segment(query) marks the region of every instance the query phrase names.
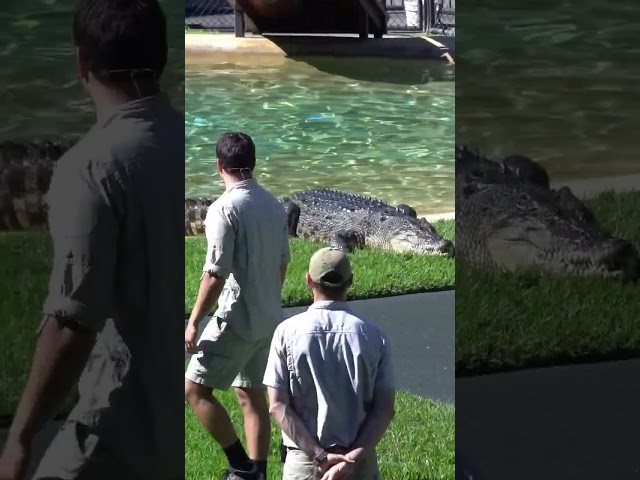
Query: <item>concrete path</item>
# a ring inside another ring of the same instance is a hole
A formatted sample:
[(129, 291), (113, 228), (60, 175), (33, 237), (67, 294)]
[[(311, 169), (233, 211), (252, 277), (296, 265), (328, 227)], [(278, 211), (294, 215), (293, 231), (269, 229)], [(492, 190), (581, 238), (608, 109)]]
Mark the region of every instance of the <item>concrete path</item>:
[[(390, 337), (394, 349), (397, 376), (400, 388), (414, 394), (453, 404), (455, 396), (455, 381), (454, 377), (455, 359), (455, 291), (445, 291), (367, 300), (350, 301), (353, 311), (377, 323)], [(303, 311), (308, 307), (285, 308), (286, 319)], [(206, 321), (202, 323), (201, 330), (206, 325)]]
[(522, 480), (611, 479), (622, 480), (640, 478), (640, 443), (638, 439), (640, 428), (640, 360), (537, 369), (508, 373), (457, 379), (456, 384), (456, 443), (471, 463), (480, 468), (479, 480)]

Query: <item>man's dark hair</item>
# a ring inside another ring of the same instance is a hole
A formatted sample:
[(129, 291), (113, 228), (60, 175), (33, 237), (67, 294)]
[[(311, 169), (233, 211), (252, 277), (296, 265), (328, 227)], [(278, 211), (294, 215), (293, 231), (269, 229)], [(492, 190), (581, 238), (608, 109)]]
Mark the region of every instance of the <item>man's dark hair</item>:
[[(132, 70), (151, 70), (159, 79), (167, 63), (168, 52), (166, 19), (163, 10), (157, 0), (80, 0), (76, 8), (73, 25), (73, 37), (75, 45), (86, 53), (91, 71), (96, 77), (103, 81), (111, 78), (130, 77)], [(125, 70), (120, 75), (108, 73), (117, 70)]]
[(256, 161), (256, 151), (255, 146), (250, 136), (241, 132), (226, 132), (218, 141), (216, 147), (216, 155), (225, 171), (238, 171), (242, 169), (248, 169), (252, 172), (255, 167)]

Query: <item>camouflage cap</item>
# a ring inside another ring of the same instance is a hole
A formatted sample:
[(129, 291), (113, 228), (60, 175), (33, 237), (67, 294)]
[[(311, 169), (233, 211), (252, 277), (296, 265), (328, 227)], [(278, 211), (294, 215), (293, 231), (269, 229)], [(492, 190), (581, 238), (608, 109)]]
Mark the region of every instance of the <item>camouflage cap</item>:
[(344, 252), (330, 247), (319, 249), (311, 258), (309, 268), (309, 274), (313, 282), (324, 286), (333, 287), (341, 287), (346, 285), (352, 278), (352, 271), (350, 262), (348, 257)]

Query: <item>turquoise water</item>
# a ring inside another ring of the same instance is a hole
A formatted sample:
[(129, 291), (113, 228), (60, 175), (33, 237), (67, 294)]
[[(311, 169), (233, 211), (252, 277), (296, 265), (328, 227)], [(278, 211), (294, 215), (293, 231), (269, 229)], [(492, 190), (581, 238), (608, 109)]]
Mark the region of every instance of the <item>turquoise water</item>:
[(454, 210), (453, 180), (454, 114), (454, 69), (440, 64), (402, 60), (317, 58), (297, 61), (286, 59), (271, 60), (243, 59), (241, 64), (234, 64), (230, 58), (216, 63), (187, 64), (185, 95), (187, 148), (186, 153), (187, 193), (194, 196), (217, 195), (223, 188), (215, 167), (215, 143), (222, 133), (229, 130), (241, 130), (251, 135), (256, 143), (258, 159), (257, 178), (276, 195), (285, 195), (304, 188), (319, 187), (337, 188), (380, 198), (393, 203), (408, 203), (424, 214)]
[[(24, 140), (35, 137), (48, 139), (75, 138), (87, 131), (94, 119), (93, 109), (77, 77), (71, 29), (75, 0), (2, 0), (0, 39), (0, 83), (3, 87), (0, 97), (2, 115), (0, 123), (0, 139)], [(178, 108), (184, 108), (184, 3), (176, 0), (161, 0), (167, 17), (170, 52), (163, 83), (173, 102)]]
[(636, 26), (640, 18), (640, 5), (634, 2), (568, 1), (561, 2), (546, 0), (517, 4), (500, 0), (488, 0), (457, 11), (457, 66), (461, 72), (456, 88), (461, 99), (456, 110), (456, 138), (481, 148), (492, 154), (525, 153), (541, 161), (556, 178), (607, 176), (640, 172), (637, 143), (637, 119), (640, 112), (640, 68)]

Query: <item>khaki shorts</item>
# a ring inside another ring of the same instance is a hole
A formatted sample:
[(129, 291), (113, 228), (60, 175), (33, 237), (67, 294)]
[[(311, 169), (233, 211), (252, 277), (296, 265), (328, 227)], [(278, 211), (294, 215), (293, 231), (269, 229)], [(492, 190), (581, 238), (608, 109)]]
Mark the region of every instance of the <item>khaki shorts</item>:
[(191, 357), (186, 373), (185, 378), (195, 383), (200, 384), (212, 389), (226, 390), (231, 387), (250, 388), (264, 388), (263, 380), (268, 358), (271, 342), (270, 338), (254, 342), (248, 342), (237, 335), (222, 321), (213, 317), (203, 330), (198, 346), (199, 352)]
[[(283, 469), (283, 480), (320, 480), (323, 476), (316, 472), (313, 463), (304, 452), (297, 450), (288, 450), (286, 460)], [(379, 480), (381, 479), (376, 456), (375, 454), (361, 460), (349, 480)]]

